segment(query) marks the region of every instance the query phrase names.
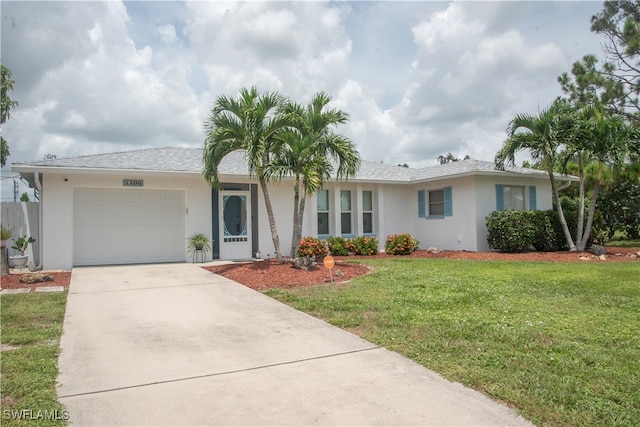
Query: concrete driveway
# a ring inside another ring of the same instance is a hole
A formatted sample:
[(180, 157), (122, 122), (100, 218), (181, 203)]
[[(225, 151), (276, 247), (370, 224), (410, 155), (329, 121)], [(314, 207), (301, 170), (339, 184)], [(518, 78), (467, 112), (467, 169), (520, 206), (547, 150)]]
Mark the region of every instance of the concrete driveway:
[(58, 396), (69, 411), (73, 425), (352, 425), (450, 425), (461, 426), (532, 425), (509, 409), (460, 384), (448, 382), (432, 372), (404, 358), (229, 280), (189, 264), (162, 264), (158, 265), (77, 268), (73, 270), (59, 357)]

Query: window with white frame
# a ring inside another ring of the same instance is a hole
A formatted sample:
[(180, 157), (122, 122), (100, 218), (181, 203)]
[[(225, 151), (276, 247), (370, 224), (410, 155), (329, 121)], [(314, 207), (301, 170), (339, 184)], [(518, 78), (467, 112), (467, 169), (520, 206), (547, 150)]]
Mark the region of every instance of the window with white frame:
[(523, 186), (501, 185), (502, 193), (502, 210), (525, 210), (525, 187)]
[(330, 235), (329, 218), (329, 190), (320, 190), (317, 194), (317, 235)]
[(524, 186), (496, 184), (496, 210), (537, 210), (537, 193), (535, 185), (528, 186)]
[(447, 217), (453, 216), (453, 191), (452, 187), (448, 186), (441, 189), (429, 190), (418, 190), (417, 194), (418, 198), (418, 215), (420, 218), (435, 219), (441, 219)]
[(524, 186), (503, 186), (504, 196), (504, 203), (505, 209), (510, 210), (525, 210)]
[(373, 234), (373, 195), (372, 191), (366, 191), (366, 190), (362, 192), (362, 216), (363, 234)]
[(444, 215), (445, 211), (445, 207), (444, 190), (438, 190), (428, 191), (428, 215), (431, 216)]
[(351, 190), (341, 190), (340, 194), (341, 214), (341, 234), (352, 234), (352, 221), (351, 212), (352, 208), (351, 197)]

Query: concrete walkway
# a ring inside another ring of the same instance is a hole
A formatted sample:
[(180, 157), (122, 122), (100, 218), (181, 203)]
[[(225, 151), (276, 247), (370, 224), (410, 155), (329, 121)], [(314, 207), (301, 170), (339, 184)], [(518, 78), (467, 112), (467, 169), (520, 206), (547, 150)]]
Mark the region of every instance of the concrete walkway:
[(64, 325), (59, 362), (58, 396), (70, 413), (72, 425), (181, 425), (380, 425), (531, 426), (527, 421), (515, 415), (511, 410), (460, 384), (448, 382), (432, 372), (404, 358), (229, 280), (190, 264), (163, 264), (159, 265), (77, 268), (73, 271)]

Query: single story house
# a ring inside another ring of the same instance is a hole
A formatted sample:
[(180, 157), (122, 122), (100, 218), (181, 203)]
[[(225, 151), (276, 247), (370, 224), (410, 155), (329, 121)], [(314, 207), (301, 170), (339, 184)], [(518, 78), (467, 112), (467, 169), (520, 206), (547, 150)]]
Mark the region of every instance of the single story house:
[[(259, 252), (263, 258), (275, 256), (263, 195), (256, 179), (249, 175), (243, 152), (234, 152), (224, 158), (218, 170), (223, 187), (213, 190), (202, 177), (202, 150), (190, 148), (158, 148), (106, 154), (54, 159), (12, 164), (12, 170), (19, 173), (40, 192), (41, 244), (42, 266), (46, 269), (68, 269), (74, 266), (135, 263), (178, 262), (192, 261), (186, 242), (193, 233), (204, 233), (213, 239), (213, 250), (206, 259), (249, 259)], [(388, 234), (410, 233), (420, 241), (421, 248), (435, 247), (447, 250), (488, 251), (485, 217), (495, 209), (552, 209), (552, 192), (547, 174), (543, 171), (516, 167), (503, 171), (496, 170), (493, 163), (468, 159), (419, 169), (413, 169), (363, 160), (357, 175), (347, 181), (332, 180), (318, 193), (307, 200), (302, 236), (377, 236), (382, 251)], [(268, 183), (283, 255), (289, 255), (292, 232), (293, 204), (293, 179)]]

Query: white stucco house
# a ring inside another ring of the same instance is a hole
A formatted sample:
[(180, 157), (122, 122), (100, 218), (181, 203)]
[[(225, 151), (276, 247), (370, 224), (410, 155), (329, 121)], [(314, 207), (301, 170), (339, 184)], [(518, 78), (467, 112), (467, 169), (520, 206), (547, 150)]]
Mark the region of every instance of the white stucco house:
[[(263, 197), (257, 181), (249, 176), (243, 153), (237, 152), (226, 156), (219, 168), (221, 190), (212, 189), (202, 177), (202, 150), (189, 148), (159, 148), (134, 151), (47, 160), (12, 164), (12, 170), (19, 173), (40, 191), (41, 247), (42, 266), (46, 269), (68, 269), (74, 266), (90, 265), (192, 261), (187, 248), (187, 238), (194, 233), (204, 233), (214, 240), (212, 253), (207, 253), (207, 259), (249, 259), (259, 251), (262, 257), (275, 256)], [(495, 209), (552, 209), (552, 194), (548, 176), (542, 171), (518, 167), (499, 172), (491, 162), (466, 160), (419, 169), (414, 169), (363, 161), (358, 174), (347, 181), (332, 180), (326, 183), (324, 189), (307, 201), (302, 236), (328, 237), (334, 235), (349, 237), (365, 235), (377, 236), (383, 251), (387, 235), (406, 232), (416, 236), (422, 248), (433, 247), (451, 250), (488, 251), (485, 217)], [(288, 256), (292, 232), (293, 182), (287, 180), (268, 184), (283, 253)]]

